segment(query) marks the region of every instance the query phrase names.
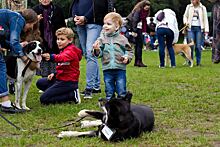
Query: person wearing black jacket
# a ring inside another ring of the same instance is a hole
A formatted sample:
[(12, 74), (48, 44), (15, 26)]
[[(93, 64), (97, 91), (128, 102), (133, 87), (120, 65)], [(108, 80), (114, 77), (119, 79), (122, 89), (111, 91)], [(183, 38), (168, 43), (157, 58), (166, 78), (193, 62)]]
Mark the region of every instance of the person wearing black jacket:
[[(126, 19), (128, 20), (128, 26), (131, 30), (132, 31), (132, 35), (135, 39), (134, 38), (135, 50), (135, 61), (134, 66), (141, 67), (146, 67), (148, 66), (144, 64), (142, 60), (142, 55), (143, 41), (143, 37), (142, 32), (147, 32), (147, 26), (146, 17), (149, 16), (150, 12), (150, 1), (146, 0), (145, 0), (138, 2), (134, 7), (130, 14), (128, 15)], [(138, 27), (138, 23), (140, 22), (142, 23), (142, 27), (140, 28)]]
[[(33, 9), (40, 17), (40, 28), (41, 36), (43, 40), (43, 45), (45, 48), (45, 52), (52, 54), (58, 54), (59, 52), (59, 50), (56, 41), (56, 36), (55, 34), (56, 30), (62, 27), (66, 27), (65, 19), (64, 17), (63, 10), (58, 5), (53, 3), (52, 0), (39, 0), (39, 4), (33, 7)], [(41, 71), (38, 71), (37, 74), (42, 76), (43, 77), (47, 77), (49, 74), (54, 73), (55, 73), (56, 63), (50, 62), (52, 61), (47, 61), (43, 60), (41, 63)]]
[(82, 49), (84, 55), (87, 61), (86, 68), (86, 82), (87, 84), (85, 89), (86, 90), (81, 93), (84, 94), (84, 98), (92, 98), (92, 93), (99, 93), (101, 92), (100, 87), (100, 79), (99, 66), (98, 62), (97, 57), (94, 57), (91, 52), (93, 47), (92, 46), (93, 44), (99, 36), (102, 29), (103, 21), (104, 16), (109, 12), (113, 11), (113, 4), (112, 0), (73, 0), (72, 4), (70, 8), (70, 15), (73, 19), (77, 27), (77, 31)]

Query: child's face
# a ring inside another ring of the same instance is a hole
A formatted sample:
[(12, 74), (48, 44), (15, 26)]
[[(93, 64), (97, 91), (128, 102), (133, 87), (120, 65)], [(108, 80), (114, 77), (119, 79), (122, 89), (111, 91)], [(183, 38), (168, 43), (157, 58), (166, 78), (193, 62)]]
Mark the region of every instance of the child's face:
[(111, 34), (118, 30), (119, 28), (119, 26), (115, 23), (113, 22), (111, 18), (106, 18), (108, 19), (104, 19), (103, 31), (104, 29), (105, 33), (110, 34)]
[(72, 39), (69, 39), (65, 36), (67, 35), (58, 35), (57, 38), (57, 44), (59, 49), (61, 49), (65, 48), (68, 44), (72, 42)]

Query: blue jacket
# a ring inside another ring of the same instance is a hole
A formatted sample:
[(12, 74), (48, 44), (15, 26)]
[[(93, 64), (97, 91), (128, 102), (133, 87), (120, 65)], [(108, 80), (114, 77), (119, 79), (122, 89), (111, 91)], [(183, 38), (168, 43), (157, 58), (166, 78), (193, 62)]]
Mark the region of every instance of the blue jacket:
[(103, 25), (103, 19), (105, 15), (109, 12), (112, 12), (114, 8), (113, 7), (113, 0), (73, 0), (72, 4), (70, 8), (70, 16), (73, 17), (76, 15), (81, 16), (85, 16), (87, 20), (87, 24), (98, 24)]
[(1, 47), (8, 46), (4, 48), (10, 47), (10, 49), (13, 55), (20, 56), (24, 56), (23, 49), (21, 45), (20, 44), (20, 36), (23, 29), (25, 25), (25, 19), (19, 13), (6, 9), (0, 9), (0, 44), (3, 46)]

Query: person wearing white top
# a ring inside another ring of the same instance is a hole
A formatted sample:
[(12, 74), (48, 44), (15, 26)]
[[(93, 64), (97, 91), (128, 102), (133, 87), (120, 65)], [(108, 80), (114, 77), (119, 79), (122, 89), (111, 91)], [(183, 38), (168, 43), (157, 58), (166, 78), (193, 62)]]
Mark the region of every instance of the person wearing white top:
[[(199, 1), (201, 0), (191, 0), (191, 4), (188, 4), (185, 11), (183, 18), (183, 23), (186, 25), (188, 25), (188, 41), (189, 43), (192, 39), (195, 43), (195, 46), (196, 60), (197, 66), (201, 66), (201, 53), (202, 47), (201, 49), (202, 42), (204, 35), (208, 35), (209, 29), (209, 27), (207, 13), (206, 7)], [(193, 59), (194, 46), (192, 47), (191, 48), (191, 55)]]
[(162, 20), (156, 20), (156, 31), (158, 38), (159, 48), (160, 66), (158, 67), (163, 68), (164, 68), (165, 64), (165, 45), (167, 46), (170, 57), (171, 63), (171, 67), (175, 68), (174, 67), (176, 66), (174, 50), (173, 48), (173, 44), (177, 42), (178, 40), (179, 35), (178, 24), (176, 17), (176, 15), (174, 11), (170, 9), (162, 9), (164, 10), (160, 10), (155, 14), (155, 18), (158, 18), (162, 11), (164, 14), (164, 16)]

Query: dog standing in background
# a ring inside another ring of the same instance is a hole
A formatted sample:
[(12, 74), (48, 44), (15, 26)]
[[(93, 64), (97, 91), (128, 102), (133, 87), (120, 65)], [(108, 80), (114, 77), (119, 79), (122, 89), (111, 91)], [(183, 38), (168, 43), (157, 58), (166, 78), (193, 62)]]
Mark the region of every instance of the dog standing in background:
[[(32, 81), (37, 69), (40, 69), (40, 63), (42, 59), (41, 54), (43, 53), (43, 49), (39, 41), (30, 41), (23, 49), (23, 50), (25, 54), (29, 59), (26, 65), (20, 58), (17, 58), (17, 75), (15, 93), (15, 104), (17, 108), (26, 110), (30, 110), (31, 109), (26, 106), (26, 101), (27, 95), (31, 85)], [(23, 89), (22, 105), (20, 107), (20, 100), (22, 89)], [(21, 87), (24, 86), (24, 88)]]
[[(192, 41), (188, 44), (174, 44), (173, 47), (175, 54), (176, 55), (181, 54), (184, 58), (186, 61), (187, 64), (189, 61), (189, 66), (192, 67), (193, 67), (193, 60), (191, 56), (191, 46), (195, 45), (194, 44), (194, 42)], [(166, 60), (165, 65), (168, 65), (169, 63), (169, 55), (167, 47), (165, 50), (165, 56)]]

